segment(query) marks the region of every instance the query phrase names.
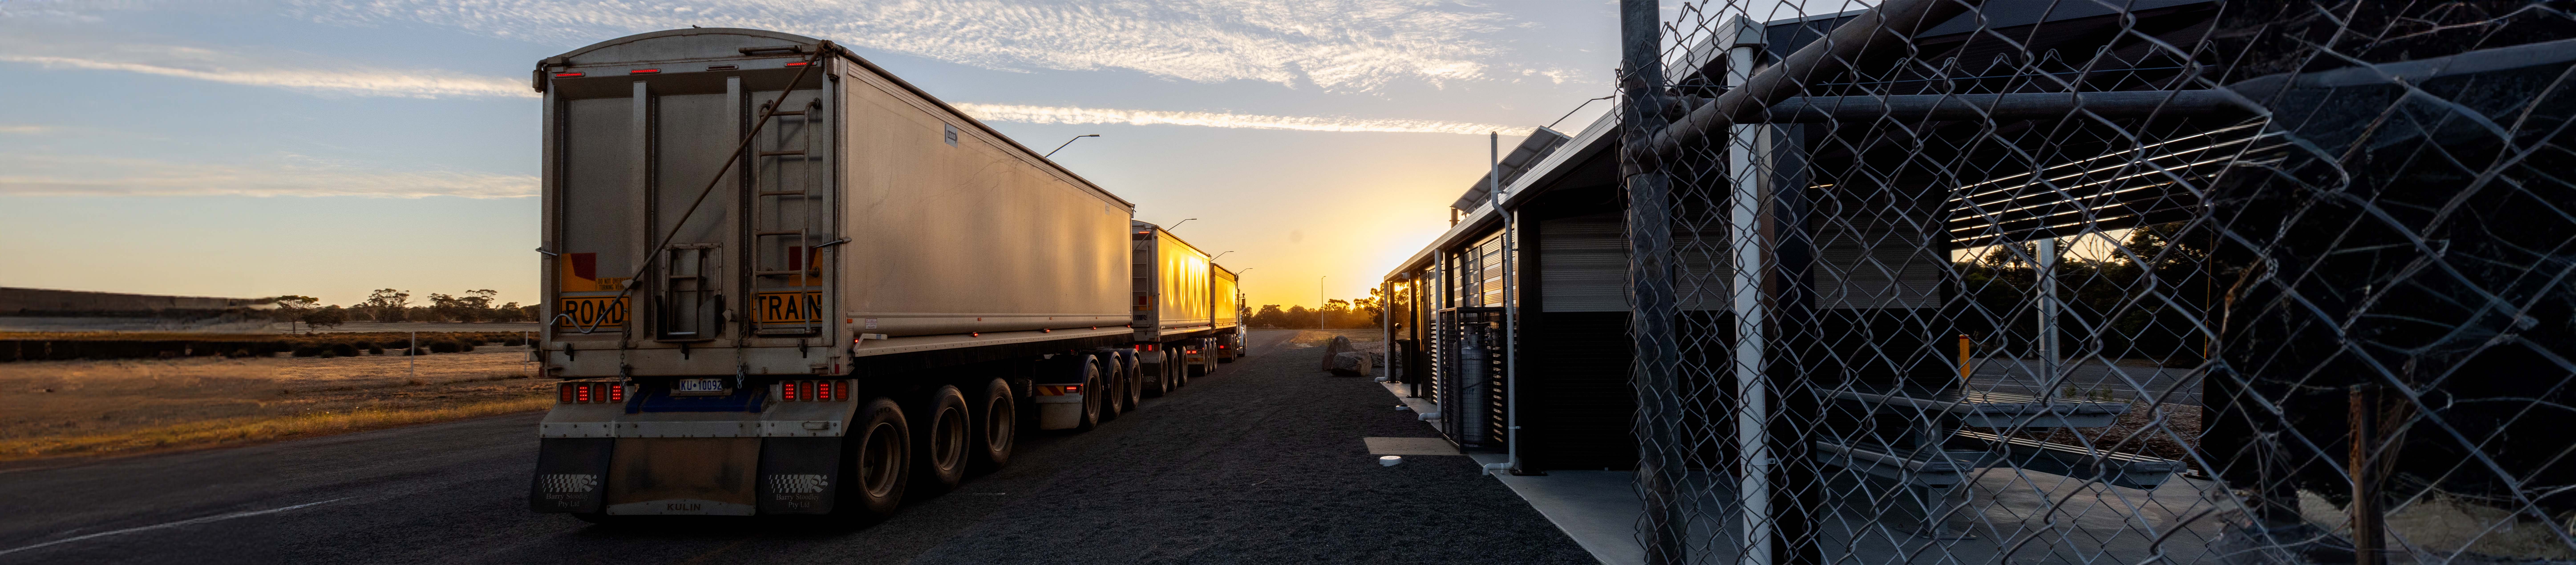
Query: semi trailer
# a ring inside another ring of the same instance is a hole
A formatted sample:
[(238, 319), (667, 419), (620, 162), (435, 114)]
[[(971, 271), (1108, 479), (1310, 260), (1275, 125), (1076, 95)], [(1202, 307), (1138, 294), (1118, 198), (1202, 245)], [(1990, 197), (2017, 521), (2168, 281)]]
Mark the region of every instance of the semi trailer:
[[(773, 31), (694, 27), (621, 37), (543, 59), (532, 72), (532, 87), (543, 94), (542, 277), (548, 320), (539, 348), (545, 375), (559, 380), (557, 404), (543, 419), (529, 500), (533, 510), (603, 521), (616, 516), (802, 514), (870, 521), (890, 516), (907, 494), (955, 488), (972, 469), (1004, 466), (1024, 428), (1081, 431), (1139, 406), (1139, 394), (1179, 384), (1161, 375), (1216, 336), (1206, 255), (1183, 255), (1170, 275), (1137, 276), (1133, 205), (832, 42)], [(1138, 281), (1194, 278), (1197, 290), (1147, 308), (1129, 306)], [(1198, 330), (1160, 325), (1166, 311), (1186, 311)]]
[(1234, 274), (1211, 261), (1210, 255), (1157, 225), (1135, 220), (1132, 224), (1133, 349), (1141, 353), (1146, 379), (1144, 394), (1154, 396), (1213, 372), (1220, 347), (1239, 342), (1240, 301)]

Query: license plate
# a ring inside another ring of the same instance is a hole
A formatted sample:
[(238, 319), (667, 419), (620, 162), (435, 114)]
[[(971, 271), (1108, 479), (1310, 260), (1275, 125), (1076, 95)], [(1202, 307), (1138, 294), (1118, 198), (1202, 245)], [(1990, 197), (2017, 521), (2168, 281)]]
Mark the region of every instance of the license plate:
[(714, 378), (692, 378), (690, 379), (680, 379), (675, 382), (674, 391), (680, 393), (724, 393), (728, 389), (726, 379)]

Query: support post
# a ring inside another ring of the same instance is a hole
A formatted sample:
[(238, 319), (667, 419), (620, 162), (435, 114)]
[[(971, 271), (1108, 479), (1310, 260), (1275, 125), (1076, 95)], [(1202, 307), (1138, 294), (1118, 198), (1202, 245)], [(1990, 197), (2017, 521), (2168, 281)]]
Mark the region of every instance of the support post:
[(2059, 364), (2058, 293), (2054, 278), (2057, 259), (2057, 240), (2051, 237), (2036, 242), (2035, 275), (2034, 283), (2038, 293), (2038, 335), (2035, 343), (2041, 369), (2039, 379), (2043, 398), (2051, 398), (2062, 381)]
[(2352, 499), (2348, 507), (2355, 565), (2379, 565), (2385, 562), (2383, 517), (2378, 507), (2377, 479), (2370, 452), (2379, 439), (2375, 425), (2378, 409), (2375, 386), (2368, 384), (2350, 386), (2348, 394), (2348, 415), (2351, 434), (2347, 471), (2350, 481)]
[(1662, 91), (1666, 86), (1660, 54), (1661, 45), (1659, 3), (1655, 0), (1621, 0), (1621, 142), (1618, 167), (1629, 205), (1626, 224), (1630, 256), (1631, 305), (1630, 332), (1634, 346), (1632, 385), (1638, 395), (1635, 431), (1640, 443), (1636, 482), (1645, 507), (1640, 536), (1645, 546), (1644, 562), (1659, 565), (1687, 562), (1688, 504), (1674, 484), (1681, 469), (1666, 457), (1687, 453), (1677, 420), (1684, 415), (1673, 374), (1680, 356), (1672, 319), (1676, 304), (1671, 278), (1670, 185), (1659, 156), (1649, 148), (1653, 135), (1666, 129)]
[[(1775, 525), (1772, 509), (1772, 458), (1768, 426), (1771, 400), (1765, 376), (1768, 314), (1762, 301), (1763, 278), (1768, 271), (1763, 233), (1758, 222), (1767, 199), (1760, 161), (1769, 148), (1760, 134), (1769, 125), (1733, 125), (1727, 130), (1725, 166), (1729, 175), (1729, 220), (1728, 241), (1733, 252), (1730, 291), (1734, 323), (1733, 374), (1735, 385), (1735, 420), (1738, 487), (1736, 491), (1742, 539), (1738, 563), (1749, 565), (1768, 565), (1773, 562)], [(1727, 54), (1725, 81), (1729, 88), (1741, 88), (1747, 83), (1765, 39), (1752, 22), (1739, 16), (1720, 29), (1719, 37), (1732, 41)]]
[(1518, 298), (1516, 280), (1519, 276), (1514, 260), (1518, 253), (1517, 214), (1504, 205), (1499, 166), (1499, 134), (1489, 133), (1489, 203), (1500, 215), (1505, 229), (1502, 254), (1503, 272), (1502, 276), (1504, 317), (1503, 324), (1503, 345), (1506, 445), (1509, 473), (1516, 475), (1527, 474), (1520, 446), (1521, 434), (1517, 370), (1517, 310)]

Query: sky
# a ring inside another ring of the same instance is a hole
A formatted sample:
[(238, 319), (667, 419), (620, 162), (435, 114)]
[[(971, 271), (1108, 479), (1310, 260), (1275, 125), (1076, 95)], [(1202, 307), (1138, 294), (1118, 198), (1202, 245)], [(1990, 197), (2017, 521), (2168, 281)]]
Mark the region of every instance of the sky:
[(1251, 304), (1316, 305), (1320, 296), (1362, 297), (1389, 269), (1447, 227), (1447, 206), (1485, 172), (1489, 131), (1506, 146), (1575, 110), (1558, 128), (1572, 135), (1610, 106), (1584, 100), (1612, 94), (1617, 32), (1615, 1), (1233, 0), (1095, 2), (742, 0), (0, 0), (0, 242), (0, 286), (236, 297), (299, 294), (345, 305), (388, 286), (422, 295), (488, 288), (522, 304), (537, 299), (539, 97), (526, 84), (534, 61), (609, 38), (692, 25), (773, 29), (833, 40), (1035, 149), (1088, 133), (1054, 159), (1137, 205), (1136, 218), (1165, 225), (1196, 217), (1174, 231), (1243, 274)]

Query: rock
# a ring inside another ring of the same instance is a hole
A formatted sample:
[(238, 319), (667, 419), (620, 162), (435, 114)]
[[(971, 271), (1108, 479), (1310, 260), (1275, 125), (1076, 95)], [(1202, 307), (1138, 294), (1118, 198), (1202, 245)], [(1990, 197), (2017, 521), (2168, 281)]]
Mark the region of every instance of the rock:
[(1371, 362), (1372, 354), (1365, 352), (1350, 351), (1337, 354), (1331, 358), (1332, 364), (1331, 372), (1336, 375), (1365, 377), (1370, 375), (1373, 366)]
[(1328, 344), (1324, 353), (1324, 359), (1320, 368), (1322, 370), (1330, 371), (1335, 369), (1335, 363), (1334, 358), (1339, 354), (1356, 350), (1347, 336), (1335, 336)]

